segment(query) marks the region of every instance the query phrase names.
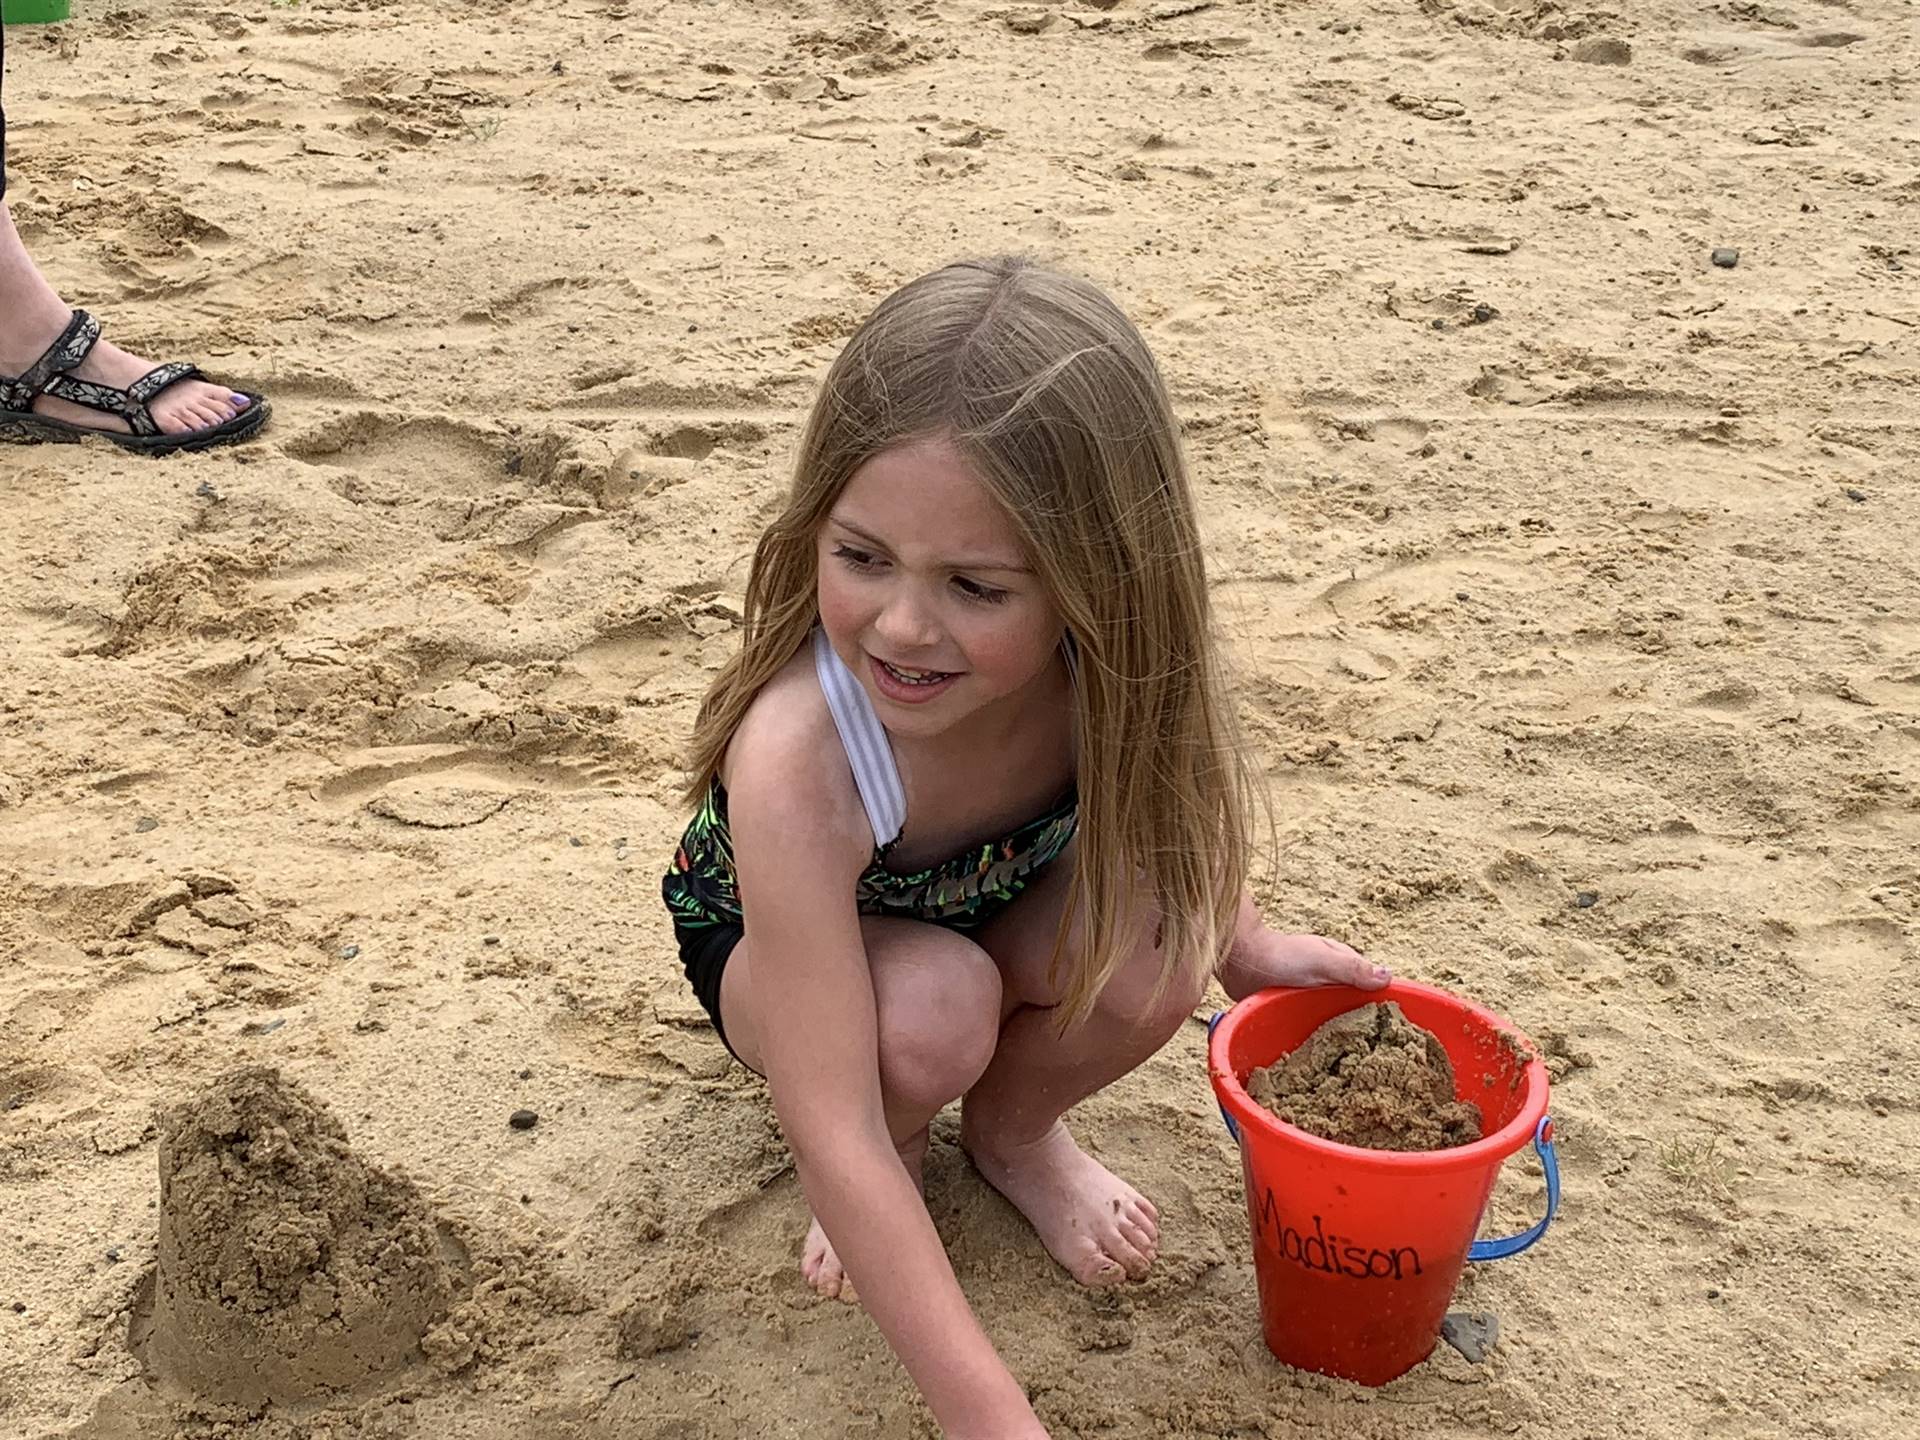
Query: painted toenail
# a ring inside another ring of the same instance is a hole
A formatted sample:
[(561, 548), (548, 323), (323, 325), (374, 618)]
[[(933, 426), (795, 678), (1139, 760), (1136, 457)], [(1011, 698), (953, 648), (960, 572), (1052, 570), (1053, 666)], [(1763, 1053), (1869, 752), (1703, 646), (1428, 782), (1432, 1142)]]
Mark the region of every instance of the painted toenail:
[(250, 401), (249, 397), (240, 394), (236, 394), (231, 397), (231, 402), (235, 409), (243, 409), (250, 405)]

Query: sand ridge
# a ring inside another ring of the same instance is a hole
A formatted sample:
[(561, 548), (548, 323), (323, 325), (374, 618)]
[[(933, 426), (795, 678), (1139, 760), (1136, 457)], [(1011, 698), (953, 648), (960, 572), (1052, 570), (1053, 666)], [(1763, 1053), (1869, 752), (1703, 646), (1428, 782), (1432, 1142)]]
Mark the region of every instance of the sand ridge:
[[(777, 501), (812, 385), (857, 318), (894, 285), (958, 254), (1028, 249), (1106, 284), (1156, 347), (1186, 426), (1218, 608), (1277, 808), (1277, 863), (1258, 895), (1287, 928), (1333, 934), (1506, 1015), (1548, 1049), (1567, 1190), (1557, 1229), (1523, 1259), (1469, 1270), (1459, 1303), (1501, 1316), (1501, 1348), (1479, 1369), (1444, 1349), (1381, 1397), (1279, 1370), (1260, 1349), (1238, 1162), (1205, 1086), (1202, 1020), (1073, 1123), (1164, 1217), (1156, 1274), (1109, 1297), (1076, 1292), (936, 1125), (927, 1189), (960, 1278), (1057, 1436), (1564, 1435), (1843, 1437), (1918, 1426), (1915, 987), (1920, 916), (1920, 542), (1912, 13), (1894, 0), (1157, 4), (733, 3), (304, 0), (214, 9), (150, 0), (8, 35), (9, 203), (36, 256), (119, 340), (273, 395), (276, 421), (259, 446), (150, 464), (101, 450), (0, 450), (0, 1234), (0, 1433), (79, 1435), (719, 1437), (928, 1434), (901, 1372), (859, 1314), (809, 1303), (793, 1273), (805, 1212), (764, 1091), (729, 1064), (677, 976), (656, 880), (681, 818), (676, 767), (699, 695), (733, 639), (750, 546)], [(164, 1117), (241, 1064), (271, 1065), (337, 1115), (366, 1164), (402, 1171), (472, 1259), (425, 1363), (310, 1408), (170, 1409), (129, 1337), (159, 1251), (158, 1146)], [(1496, 1191), (1488, 1232), (1518, 1231), (1540, 1213), (1542, 1180), (1517, 1158)]]

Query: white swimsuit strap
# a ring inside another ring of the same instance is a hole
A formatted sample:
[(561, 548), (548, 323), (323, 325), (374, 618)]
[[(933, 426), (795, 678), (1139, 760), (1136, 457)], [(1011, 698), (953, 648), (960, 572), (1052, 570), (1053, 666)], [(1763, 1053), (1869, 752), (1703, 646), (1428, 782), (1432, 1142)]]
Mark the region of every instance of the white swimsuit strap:
[(857, 678), (833, 649), (822, 628), (813, 630), (816, 673), (827, 701), (879, 848), (884, 848), (900, 836), (907, 813), (904, 791), (884, 728)]

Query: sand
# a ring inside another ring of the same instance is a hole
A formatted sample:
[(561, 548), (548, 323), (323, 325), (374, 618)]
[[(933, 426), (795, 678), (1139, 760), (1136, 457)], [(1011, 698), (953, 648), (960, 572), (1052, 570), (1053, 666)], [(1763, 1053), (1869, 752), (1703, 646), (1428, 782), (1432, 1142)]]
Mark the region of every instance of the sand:
[[(748, 552), (777, 498), (811, 388), (854, 320), (897, 283), (958, 254), (1024, 248), (1107, 284), (1157, 347), (1186, 424), (1219, 612), (1278, 819), (1267, 911), (1498, 1010), (1549, 1051), (1567, 1191), (1556, 1229), (1525, 1257), (1471, 1269), (1456, 1305), (1501, 1318), (1487, 1366), (1442, 1351), (1382, 1394), (1283, 1370), (1261, 1348), (1238, 1162), (1206, 1087), (1202, 1014), (1156, 1060), (1072, 1117), (1088, 1144), (1160, 1206), (1165, 1238), (1154, 1276), (1107, 1297), (1078, 1292), (936, 1126), (927, 1185), (961, 1280), (1057, 1437), (1861, 1437), (1920, 1429), (1920, 966), (1920, 338), (1914, 13), (1893, 1), (1115, 5), (1025, 9), (937, 3), (182, 4), (82, 1), (71, 25), (8, 36), (13, 209), (41, 262), (119, 338), (272, 393), (276, 421), (259, 446), (156, 464), (97, 449), (0, 450), (0, 1435), (603, 1440), (926, 1436), (924, 1412), (863, 1315), (807, 1296), (795, 1274), (805, 1210), (762, 1087), (730, 1065), (678, 979), (656, 881), (682, 817), (676, 767), (698, 697), (732, 643)], [(130, 1336), (159, 1259), (162, 1117), (247, 1064), (269, 1065), (336, 1116), (363, 1164), (404, 1177), (462, 1250), (434, 1351), (348, 1396), (264, 1407), (161, 1396)], [(1541, 1213), (1542, 1180), (1518, 1157), (1496, 1190), (1487, 1232), (1516, 1232)]]
[(1430, 1151), (1466, 1144), (1482, 1137), (1482, 1117), (1476, 1104), (1456, 1100), (1455, 1072), (1442, 1044), (1432, 1032), (1411, 1022), (1395, 1002), (1365, 1004), (1320, 1024), (1295, 1050), (1273, 1065), (1256, 1067), (1246, 1078), (1248, 1096), (1281, 1119), (1318, 1137), (1362, 1148), (1397, 1151)]
[(155, 1294), (134, 1316), (134, 1349), (163, 1387), (247, 1407), (331, 1399), (373, 1386), (424, 1357), (428, 1327), (443, 1319), (453, 1285), (429, 1211), (411, 1183), (368, 1164), (349, 1147), (343, 1125), (328, 1109), (270, 1067), (252, 1066), (232, 1072), (162, 1120), (159, 1142), (159, 1208)]

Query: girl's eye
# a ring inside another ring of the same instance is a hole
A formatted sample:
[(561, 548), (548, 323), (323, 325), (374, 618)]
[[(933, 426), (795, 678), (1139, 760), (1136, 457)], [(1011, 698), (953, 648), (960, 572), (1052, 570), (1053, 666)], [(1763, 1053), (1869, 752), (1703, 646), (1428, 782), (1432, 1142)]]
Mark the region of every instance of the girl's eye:
[(989, 587), (963, 577), (956, 577), (954, 583), (968, 598), (982, 603), (999, 604), (1007, 600), (1009, 592)]
[(843, 544), (838, 544), (833, 551), (834, 555), (855, 570), (867, 570), (873, 568), (877, 563), (874, 556), (867, 552), (855, 549)]

